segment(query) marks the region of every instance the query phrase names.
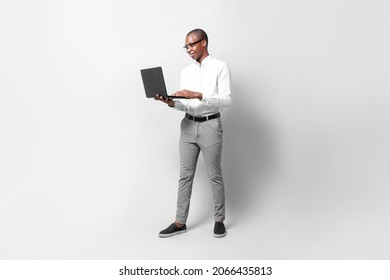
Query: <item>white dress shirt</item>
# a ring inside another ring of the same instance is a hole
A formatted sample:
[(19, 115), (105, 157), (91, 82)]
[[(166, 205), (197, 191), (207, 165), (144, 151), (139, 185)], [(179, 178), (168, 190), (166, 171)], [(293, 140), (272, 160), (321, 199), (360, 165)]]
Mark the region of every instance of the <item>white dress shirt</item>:
[(214, 58), (209, 55), (200, 64), (196, 61), (182, 70), (180, 82), (180, 90), (188, 90), (202, 93), (202, 100), (196, 99), (176, 99), (175, 102), (174, 108), (178, 110), (183, 111), (193, 116), (208, 116), (222, 111), (224, 106), (225, 107), (231, 104), (231, 83), (230, 72), (227, 64)]

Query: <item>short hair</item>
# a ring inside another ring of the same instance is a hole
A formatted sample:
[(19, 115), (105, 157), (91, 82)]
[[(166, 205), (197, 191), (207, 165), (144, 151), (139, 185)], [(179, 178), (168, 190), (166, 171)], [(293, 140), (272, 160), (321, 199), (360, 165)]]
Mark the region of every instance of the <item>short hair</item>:
[(201, 29), (195, 29), (191, 31), (186, 35), (189, 36), (191, 34), (195, 34), (200, 37), (201, 40), (205, 40), (206, 42), (206, 47), (208, 44), (208, 37), (205, 31)]

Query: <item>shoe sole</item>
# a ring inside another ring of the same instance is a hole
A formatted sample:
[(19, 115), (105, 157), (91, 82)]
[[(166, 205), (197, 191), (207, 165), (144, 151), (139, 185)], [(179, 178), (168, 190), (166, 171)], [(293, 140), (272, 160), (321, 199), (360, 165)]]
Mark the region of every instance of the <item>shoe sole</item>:
[(187, 232), (187, 230), (182, 230), (180, 231), (168, 234), (159, 234), (159, 237), (162, 238), (166, 238), (174, 236), (180, 234)]
[(222, 234), (214, 234), (214, 237), (219, 238), (225, 237), (227, 234), (227, 232), (226, 232)]

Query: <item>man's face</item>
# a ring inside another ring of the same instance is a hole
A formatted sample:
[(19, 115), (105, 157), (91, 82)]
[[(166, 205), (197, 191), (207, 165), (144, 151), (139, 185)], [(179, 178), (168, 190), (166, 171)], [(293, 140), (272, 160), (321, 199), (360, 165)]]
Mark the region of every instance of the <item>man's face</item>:
[(185, 44), (187, 47), (186, 51), (190, 56), (193, 59), (198, 61), (203, 55), (205, 53), (206, 47), (206, 42), (205, 40), (201, 40), (196, 34), (190, 34), (186, 37)]

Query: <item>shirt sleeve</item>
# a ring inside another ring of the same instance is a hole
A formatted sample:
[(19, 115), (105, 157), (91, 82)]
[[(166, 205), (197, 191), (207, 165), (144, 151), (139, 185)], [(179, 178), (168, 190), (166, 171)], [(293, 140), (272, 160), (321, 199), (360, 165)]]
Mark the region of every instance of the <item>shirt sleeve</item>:
[(213, 93), (209, 94), (203, 94), (203, 96), (202, 101), (211, 105), (219, 107), (225, 107), (229, 106), (232, 102), (231, 97), (231, 78), (230, 71), (227, 65), (228, 64), (224, 64), (220, 71), (218, 75), (217, 86), (218, 84), (218, 92)]
[(177, 100), (174, 100), (174, 104), (173, 108), (180, 111), (187, 111), (187, 106), (185, 105), (181, 102)]

